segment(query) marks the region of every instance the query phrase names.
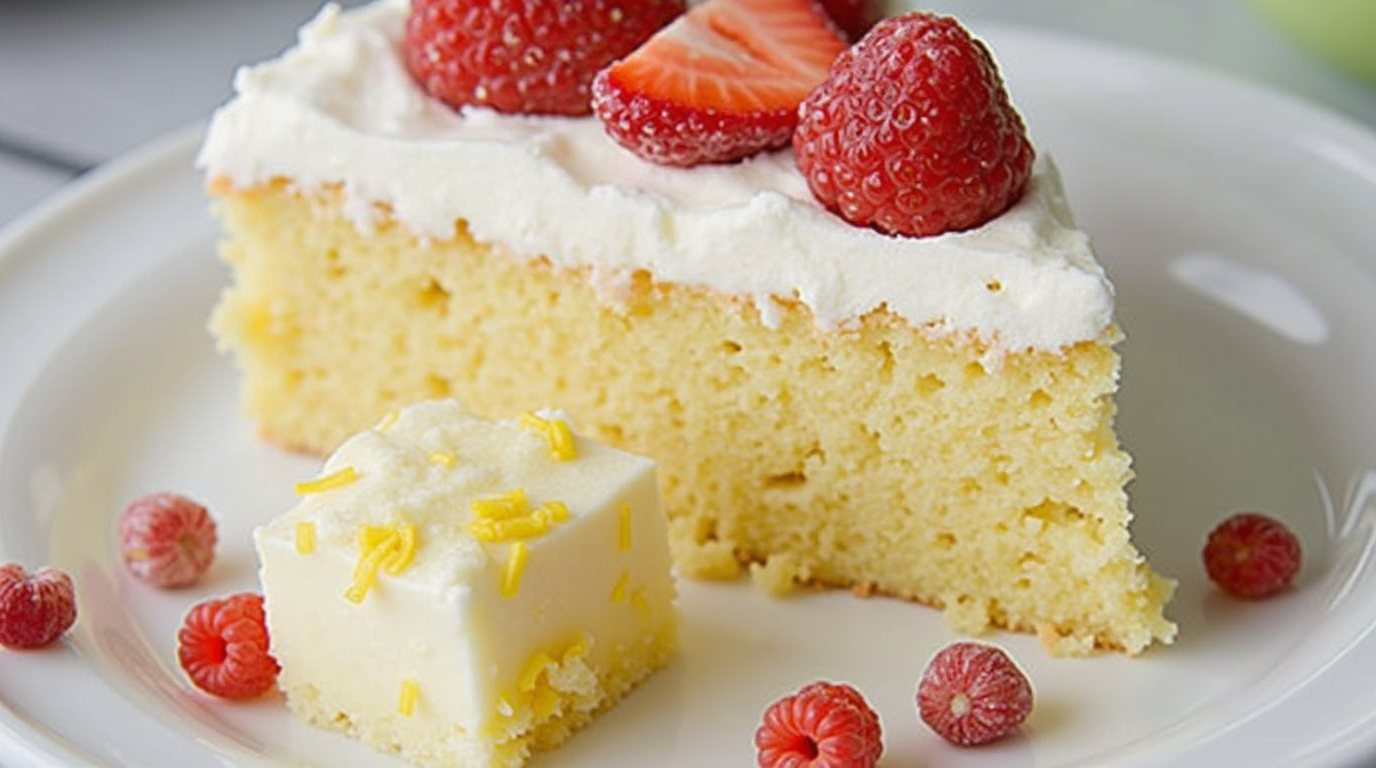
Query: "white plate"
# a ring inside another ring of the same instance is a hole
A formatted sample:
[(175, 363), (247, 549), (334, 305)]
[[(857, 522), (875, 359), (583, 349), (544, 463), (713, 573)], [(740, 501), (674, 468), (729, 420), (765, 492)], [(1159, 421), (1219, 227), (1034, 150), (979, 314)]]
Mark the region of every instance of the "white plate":
[[(1182, 582), (1170, 612), (1181, 625), (1181, 641), (1133, 660), (1109, 653), (1086, 660), (1051, 660), (1030, 637), (996, 634), (1034, 679), (1038, 705), (1019, 736), (974, 751), (947, 747), (917, 721), (911, 697), (928, 655), (954, 638), (934, 610), (834, 593), (771, 601), (746, 584), (683, 584), (684, 647), (680, 660), (536, 767), (751, 765), (751, 734), (767, 702), (818, 677), (855, 682), (880, 712), (886, 735), (885, 766), (1277, 765), (1332, 766), (1376, 758), (1376, 578), (1369, 558), (1376, 519), (1376, 138), (1366, 131), (1273, 94), (1166, 62), (1030, 31), (986, 28), (1039, 143), (1058, 158), (1079, 213), (1120, 289), (1121, 321), (1129, 333), (1119, 427), (1137, 458), (1136, 538), (1160, 569)], [(291, 481), (313, 474), (315, 462), (262, 444), (236, 412), (236, 377), (203, 328), (207, 312), (226, 275), (213, 256), (214, 231), (191, 159), (198, 134), (182, 133), (100, 171), (7, 230), (0, 250), (0, 558), (66, 567), (77, 578), (81, 619), (64, 642), (41, 652), (0, 652), (0, 728), (10, 765), (193, 766), (397, 766), (397, 761), (292, 720), (275, 694), (249, 704), (222, 703), (189, 690), (173, 660), (173, 634), (183, 612), (195, 600), (256, 586), (248, 529), (291, 504)], [(114, 520), (127, 500), (156, 489), (180, 490), (207, 503), (222, 523), (220, 557), (199, 588), (162, 593), (130, 580), (117, 561)], [(1297, 588), (1274, 600), (1244, 604), (1218, 596), (1201, 573), (1198, 548), (1214, 521), (1243, 507), (1266, 510), (1291, 522), (1304, 540), (1307, 561)]]

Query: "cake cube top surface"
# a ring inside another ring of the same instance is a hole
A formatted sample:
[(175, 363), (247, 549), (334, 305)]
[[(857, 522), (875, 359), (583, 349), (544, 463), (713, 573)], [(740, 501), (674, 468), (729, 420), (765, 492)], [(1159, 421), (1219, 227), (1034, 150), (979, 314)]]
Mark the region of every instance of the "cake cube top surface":
[[(574, 435), (566, 429), (567, 417), (556, 411), (529, 412), (518, 419), (491, 421), (475, 416), (454, 400), (431, 400), (411, 405), (348, 439), (328, 458), (316, 479), (298, 483), (299, 504), (261, 528), (261, 537), (294, 539), (302, 522), (311, 525), (314, 547), (353, 551), (364, 528), (386, 529), (413, 524), (420, 540), (444, 542), (444, 546), (416, 547), (406, 570), (408, 580), (440, 587), (458, 584), (486, 566), (490, 557), (484, 543), (557, 535), (560, 521), (603, 508), (630, 483), (654, 467), (652, 461)], [(482, 519), (523, 518), (495, 529)]]

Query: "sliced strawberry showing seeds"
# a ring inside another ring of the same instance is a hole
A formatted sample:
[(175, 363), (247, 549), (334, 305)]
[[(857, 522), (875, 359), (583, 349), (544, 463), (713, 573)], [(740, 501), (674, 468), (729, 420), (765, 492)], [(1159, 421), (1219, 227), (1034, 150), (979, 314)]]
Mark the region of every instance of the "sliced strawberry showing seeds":
[(810, 91), (826, 78), (830, 64), (846, 46), (841, 35), (821, 9), (809, 0), (707, 0), (660, 31), (630, 55), (599, 73), (593, 83), (593, 106), (610, 137), (650, 162), (678, 166), (727, 162), (788, 144), (797, 121), (797, 107)]

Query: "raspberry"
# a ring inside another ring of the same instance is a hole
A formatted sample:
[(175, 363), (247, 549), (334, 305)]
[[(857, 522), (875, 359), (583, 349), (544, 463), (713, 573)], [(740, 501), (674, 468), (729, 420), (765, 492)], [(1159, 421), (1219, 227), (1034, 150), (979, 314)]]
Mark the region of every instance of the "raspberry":
[(217, 539), (216, 526), (205, 507), (185, 497), (172, 493), (155, 493), (136, 499), (123, 511), (119, 523), (120, 546), (126, 567), (138, 578), (159, 587), (178, 587), (193, 583), (212, 563)]
[(1301, 566), (1302, 552), (1299, 540), (1284, 524), (1267, 516), (1255, 513), (1239, 513), (1223, 521), (1209, 535), (1202, 553), (1206, 570), (1211, 580), (1232, 595), (1245, 598), (1261, 598), (1279, 592), (1290, 584)]
[(894, 235), (925, 236), (976, 227), (1002, 213), (1021, 197), (1035, 156), (1019, 114), (1014, 110), (988, 50), (953, 19), (919, 12), (879, 22), (866, 36), (836, 59), (828, 78), (801, 104), (793, 142), (797, 164), (817, 200), (850, 222)]
[(872, 27), (879, 17), (878, 3), (873, 0), (821, 0), (821, 5), (832, 20), (852, 41), (858, 40)]
[(921, 719), (939, 735), (956, 745), (973, 746), (997, 740), (1016, 728), (1028, 716), (1033, 704), (1033, 693), (1028, 679), (1010, 658), (999, 648), (981, 643), (957, 642), (939, 651), (927, 665), (918, 687), (917, 702)]
[(76, 611), (73, 583), (65, 572), (51, 567), (43, 567), (30, 574), (20, 564), (8, 563), (0, 566), (0, 644), (12, 649), (34, 648), (46, 645), (65, 633), (75, 623)]
[(412, 0), (411, 14), (406, 24), (404, 58), (410, 73), (430, 95), (456, 108), (468, 104), (487, 106), (503, 112), (581, 115), (590, 113), (590, 82), (596, 73), (611, 62), (631, 52), (651, 34), (685, 10), (685, 0), (641, 0), (631, 4), (616, 0), (509, 0), (500, 3), (487, 0)]
[(848, 685), (817, 682), (804, 687), (797, 693), (774, 702), (765, 713), (762, 725), (756, 730), (757, 763), (760, 768), (873, 768), (883, 751), (879, 719), (859, 692)]
[(251, 698), (267, 690), (275, 683), (280, 667), (269, 651), (269, 637), (265, 622), (262, 596), (252, 593), (239, 593), (223, 599), (213, 599), (197, 604), (188, 612), (178, 633), (178, 661), (194, 684), (210, 694), (229, 699)]

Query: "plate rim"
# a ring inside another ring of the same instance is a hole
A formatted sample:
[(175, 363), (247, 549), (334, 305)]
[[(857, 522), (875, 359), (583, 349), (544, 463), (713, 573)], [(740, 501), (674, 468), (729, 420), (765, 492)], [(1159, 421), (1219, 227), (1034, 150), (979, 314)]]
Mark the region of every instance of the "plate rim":
[[(996, 39), (1022, 38), (1072, 52), (1076, 57), (1104, 54), (1118, 58), (1133, 66), (1168, 72), (1172, 77), (1189, 76), (1210, 92), (1224, 90), (1269, 109), (1281, 109), (1319, 127), (1324, 133), (1357, 143), (1359, 149), (1376, 168), (1376, 129), (1328, 106), (1311, 101), (1278, 87), (1129, 45), (1110, 43), (1081, 35), (1050, 30), (1033, 25), (976, 21), (970, 26), (978, 33)], [(78, 207), (106, 199), (148, 174), (162, 174), (168, 166), (192, 158), (204, 132), (205, 120), (198, 120), (169, 132), (112, 159), (62, 187), (0, 229), (0, 281), (4, 281), (17, 264), (52, 227), (62, 225)], [(25, 749), (25, 757), (39, 759), (55, 765), (104, 765), (66, 743), (48, 738), (41, 727), (30, 723), (7, 706), (0, 706), (0, 747)], [(1304, 765), (1325, 766), (1353, 763), (1376, 757), (1376, 720), (1369, 722), (1369, 729), (1330, 751), (1317, 753)], [(0, 402), (0, 438), (7, 434), (18, 402)], [(1351, 254), (1353, 258), (1376, 265), (1376, 254)], [(1376, 642), (1371, 636), (1370, 627), (1362, 642)], [(87, 312), (100, 307), (86, 307)]]

